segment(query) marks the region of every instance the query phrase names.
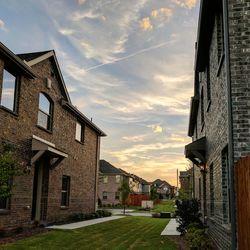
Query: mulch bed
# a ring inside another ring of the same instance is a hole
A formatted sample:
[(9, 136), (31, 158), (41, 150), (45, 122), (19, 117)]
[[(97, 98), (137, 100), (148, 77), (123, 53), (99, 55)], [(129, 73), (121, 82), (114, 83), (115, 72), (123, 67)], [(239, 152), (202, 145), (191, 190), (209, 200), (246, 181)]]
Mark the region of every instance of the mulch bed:
[(14, 242), (18, 240), (24, 239), (35, 235), (45, 233), (51, 230), (41, 227), (37, 227), (35, 228), (28, 228), (23, 230), (22, 232), (11, 235), (12, 236), (2, 237), (0, 239), (0, 245), (1, 245)]
[(177, 247), (177, 250), (188, 250), (189, 248), (188, 249), (187, 244), (185, 240), (185, 237), (181, 236), (167, 236), (167, 237), (175, 242)]

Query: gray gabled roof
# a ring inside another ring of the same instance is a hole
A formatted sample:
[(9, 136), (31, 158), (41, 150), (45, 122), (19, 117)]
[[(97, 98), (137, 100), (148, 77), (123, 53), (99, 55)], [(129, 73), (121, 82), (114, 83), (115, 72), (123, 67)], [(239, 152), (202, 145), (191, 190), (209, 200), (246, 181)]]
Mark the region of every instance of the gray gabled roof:
[(14, 73), (19, 73), (31, 79), (34, 79), (36, 76), (29, 65), (28, 65), (24, 62), (10, 50), (2, 43), (0, 41), (0, 57), (4, 60), (6, 69), (14, 71)]
[(67, 102), (71, 103), (71, 102), (67, 89), (60, 69), (59, 64), (57, 60), (56, 55), (54, 50), (47, 50), (49, 51), (44, 51), (29, 53), (25, 53), (17, 55), (24, 61), (25, 63), (31, 67), (34, 65), (35, 65), (40, 62), (49, 58), (52, 58), (54, 63), (57, 70), (57, 74), (58, 74), (61, 85), (62, 92), (67, 101)]
[(115, 174), (124, 175), (124, 172), (117, 168), (113, 166), (113, 165), (106, 161), (102, 159), (101, 161), (100, 159), (100, 166), (99, 171), (103, 174)]

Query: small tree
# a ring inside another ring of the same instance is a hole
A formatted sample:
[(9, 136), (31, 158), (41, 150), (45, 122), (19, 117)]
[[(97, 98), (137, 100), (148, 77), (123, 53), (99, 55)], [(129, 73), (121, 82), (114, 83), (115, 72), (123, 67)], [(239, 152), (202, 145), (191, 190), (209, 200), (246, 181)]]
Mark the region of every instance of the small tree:
[(13, 179), (13, 177), (20, 174), (19, 165), (20, 167), (20, 165), (16, 159), (15, 160), (14, 153), (15, 149), (13, 145), (6, 143), (2, 142), (0, 146), (0, 199), (10, 198), (11, 194), (11, 190), (12, 186), (11, 183)]
[(201, 223), (200, 219), (201, 215), (199, 211), (199, 203), (197, 199), (186, 200), (185, 199), (180, 201), (178, 199), (176, 202), (177, 208), (176, 212), (176, 216), (178, 216), (180, 225), (177, 227), (177, 231), (179, 231), (183, 236), (187, 231), (187, 229), (190, 224), (193, 223), (201, 224)]
[(157, 192), (157, 188), (156, 187), (152, 187), (150, 191), (150, 199), (153, 200), (157, 200), (155, 199), (159, 198), (159, 196)]
[(121, 185), (119, 189), (118, 190), (121, 194), (121, 202), (123, 206), (124, 209), (123, 212), (125, 215), (125, 206), (126, 206), (129, 195), (131, 193), (131, 189), (128, 182), (124, 180)]

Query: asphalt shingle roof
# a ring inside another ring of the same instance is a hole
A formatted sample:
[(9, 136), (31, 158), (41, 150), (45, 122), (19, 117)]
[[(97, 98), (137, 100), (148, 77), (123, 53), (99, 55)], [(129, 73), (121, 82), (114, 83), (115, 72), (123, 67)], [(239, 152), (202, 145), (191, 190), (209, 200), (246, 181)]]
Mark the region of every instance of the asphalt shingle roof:
[(124, 175), (124, 172), (119, 169), (115, 167), (111, 164), (108, 162), (104, 160), (100, 160), (100, 172), (104, 174), (117, 174)]
[(49, 50), (47, 51), (43, 51), (30, 53), (18, 54), (16, 55), (23, 60), (27, 61), (27, 62), (39, 57), (43, 55), (48, 53), (49, 52), (53, 50)]

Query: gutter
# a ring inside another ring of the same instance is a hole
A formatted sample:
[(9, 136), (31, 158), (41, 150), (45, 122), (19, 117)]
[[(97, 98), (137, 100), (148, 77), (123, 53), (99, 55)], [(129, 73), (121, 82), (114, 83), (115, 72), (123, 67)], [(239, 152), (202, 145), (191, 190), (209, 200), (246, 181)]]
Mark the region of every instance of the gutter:
[(227, 101), (228, 115), (228, 153), (229, 169), (230, 191), (231, 189), (230, 196), (230, 200), (231, 222), (231, 249), (233, 250), (237, 249), (236, 223), (235, 194), (234, 171), (234, 159), (233, 136), (233, 126), (232, 121), (233, 123), (232, 115), (231, 82), (230, 63), (230, 59), (229, 38), (228, 15), (228, 0), (223, 0), (223, 9), (224, 31), (224, 37), (225, 59), (226, 80), (227, 86), (227, 97), (228, 103)]

